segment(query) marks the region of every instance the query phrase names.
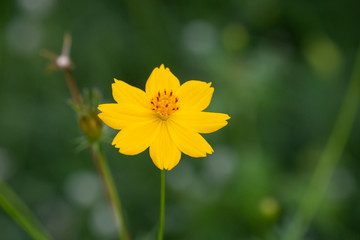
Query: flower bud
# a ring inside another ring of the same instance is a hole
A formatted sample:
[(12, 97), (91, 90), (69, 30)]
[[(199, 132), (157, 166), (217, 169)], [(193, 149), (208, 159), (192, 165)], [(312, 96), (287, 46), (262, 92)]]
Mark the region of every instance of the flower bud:
[(102, 133), (102, 123), (95, 112), (93, 110), (89, 109), (87, 113), (87, 114), (80, 115), (79, 122), (80, 127), (85, 134), (89, 141), (90, 142), (94, 142), (98, 140), (101, 137)]

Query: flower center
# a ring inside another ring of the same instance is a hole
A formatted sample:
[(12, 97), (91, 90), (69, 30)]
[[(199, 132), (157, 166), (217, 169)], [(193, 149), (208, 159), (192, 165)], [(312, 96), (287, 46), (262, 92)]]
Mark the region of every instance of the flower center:
[(174, 96), (172, 91), (169, 92), (165, 90), (160, 92), (158, 92), (156, 96), (152, 98), (150, 102), (151, 102), (152, 110), (159, 114), (160, 118), (164, 120), (165, 120), (173, 113), (178, 110), (179, 110), (178, 97)]

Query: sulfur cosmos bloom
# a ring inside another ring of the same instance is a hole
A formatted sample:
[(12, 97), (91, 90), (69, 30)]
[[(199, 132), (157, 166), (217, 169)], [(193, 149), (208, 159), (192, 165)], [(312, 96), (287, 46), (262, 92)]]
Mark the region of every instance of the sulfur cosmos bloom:
[(230, 117), (226, 114), (207, 112), (202, 111), (207, 108), (210, 103), (214, 89), (209, 83), (193, 80), (186, 82), (181, 85), (178, 79), (171, 72), (161, 64), (160, 68), (155, 68), (146, 82), (145, 92), (122, 81), (115, 79), (115, 83), (112, 84), (112, 91), (113, 97), (116, 103), (102, 104), (97, 108), (102, 112), (97, 116), (106, 124), (110, 127), (121, 131), (115, 137), (112, 143), (122, 154), (131, 155), (135, 155), (141, 153), (149, 147), (150, 156), (155, 165), (160, 169), (170, 170), (178, 164), (181, 158), (181, 152), (192, 157), (204, 157), (208, 154), (213, 153), (213, 149), (208, 143), (199, 133), (211, 133), (227, 125), (227, 121)]

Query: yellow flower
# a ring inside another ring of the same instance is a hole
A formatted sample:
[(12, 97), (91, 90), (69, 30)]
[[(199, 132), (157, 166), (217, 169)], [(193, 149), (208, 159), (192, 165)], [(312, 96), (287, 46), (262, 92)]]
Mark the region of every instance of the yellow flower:
[(213, 94), (214, 88), (210, 87), (211, 83), (207, 83), (199, 81), (193, 80), (186, 82), (180, 86), (179, 80), (171, 73), (169, 69), (161, 65), (160, 68), (155, 68), (151, 74), (146, 84), (145, 92), (122, 81), (116, 79), (112, 86), (113, 97), (117, 103), (103, 104), (97, 108), (102, 112), (98, 115), (107, 125), (114, 129), (121, 130), (115, 137), (112, 143), (117, 148), (119, 148), (119, 152), (128, 155), (135, 155), (140, 153), (150, 147), (149, 152), (154, 164), (160, 169), (165, 169), (170, 170), (176, 166), (180, 160), (181, 156), (181, 152), (193, 157), (204, 157), (208, 154), (213, 153), (213, 149), (199, 133), (211, 133), (227, 125), (227, 121), (230, 117), (226, 114), (207, 112), (202, 112), (210, 103)]

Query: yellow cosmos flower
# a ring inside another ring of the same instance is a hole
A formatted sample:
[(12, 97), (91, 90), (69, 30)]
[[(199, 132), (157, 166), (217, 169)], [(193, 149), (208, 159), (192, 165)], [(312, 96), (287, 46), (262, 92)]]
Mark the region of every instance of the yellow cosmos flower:
[(107, 125), (114, 129), (121, 130), (115, 137), (112, 143), (117, 148), (119, 148), (119, 152), (128, 155), (135, 155), (140, 153), (150, 147), (149, 151), (151, 158), (156, 166), (160, 169), (170, 170), (176, 166), (180, 160), (181, 156), (181, 152), (193, 157), (204, 157), (208, 154), (213, 153), (213, 149), (199, 133), (211, 133), (227, 125), (227, 121), (230, 117), (226, 114), (207, 112), (202, 112), (210, 103), (214, 90), (209, 83), (193, 80), (186, 82), (181, 85), (178, 79), (171, 72), (161, 64), (160, 68), (155, 68), (151, 74), (146, 84), (145, 92), (122, 81), (116, 79), (112, 86), (113, 97), (117, 103), (102, 104), (97, 108), (102, 112), (98, 115)]

